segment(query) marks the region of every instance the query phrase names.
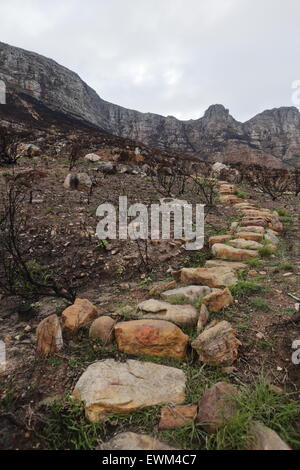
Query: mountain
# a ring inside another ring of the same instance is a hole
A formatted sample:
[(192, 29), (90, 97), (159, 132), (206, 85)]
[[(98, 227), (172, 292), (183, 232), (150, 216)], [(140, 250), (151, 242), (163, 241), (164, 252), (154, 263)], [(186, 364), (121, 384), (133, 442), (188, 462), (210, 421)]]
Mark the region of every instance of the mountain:
[(143, 113), (125, 108), (105, 101), (76, 74), (52, 60), (35, 53), (0, 43), (0, 79), (5, 82), (8, 94), (20, 97), (26, 107), (31, 98), (50, 110), (61, 113), (67, 117), (83, 121), (114, 135), (142, 142), (146, 145), (162, 149), (191, 154), (213, 161), (256, 163), (277, 167), (286, 164), (300, 167), (300, 113), (296, 107), (286, 107), (265, 111), (244, 123), (237, 122), (222, 105), (212, 105), (199, 120), (182, 121), (170, 116), (166, 117), (150, 113)]

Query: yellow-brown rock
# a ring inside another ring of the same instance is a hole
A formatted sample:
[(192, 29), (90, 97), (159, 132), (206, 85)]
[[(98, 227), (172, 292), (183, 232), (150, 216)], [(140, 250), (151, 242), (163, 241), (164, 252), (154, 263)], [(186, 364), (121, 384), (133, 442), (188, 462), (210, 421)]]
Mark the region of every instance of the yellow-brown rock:
[(234, 248), (233, 247), (221, 244), (215, 244), (212, 248), (212, 252), (215, 257), (221, 259), (235, 261), (243, 261), (248, 259), (253, 258), (258, 256), (258, 251), (254, 250), (249, 250)]
[[(183, 268), (181, 271), (180, 279), (182, 283), (187, 284), (192, 284), (208, 286), (213, 288), (224, 287), (230, 286), (236, 284), (238, 279), (235, 273), (231, 268), (225, 266), (223, 267), (201, 268)], [(226, 246), (225, 244), (220, 246)]]
[(237, 233), (234, 235), (238, 238), (251, 241), (260, 242), (263, 238), (263, 234), (255, 232), (245, 231), (241, 231)]
[(36, 332), (37, 338), (37, 351), (44, 355), (48, 355), (57, 353), (63, 347), (63, 343), (62, 332), (60, 324), (58, 317), (55, 314), (48, 317), (41, 321), (37, 328)]
[(97, 309), (90, 301), (86, 299), (82, 299), (78, 298), (73, 305), (64, 310), (62, 314), (63, 328), (64, 331), (69, 334), (73, 334), (77, 333), (79, 329), (93, 321), (98, 315)]
[(231, 270), (232, 271), (236, 272), (237, 271), (244, 270), (248, 268), (247, 264), (241, 262), (229, 261), (218, 259), (210, 259), (212, 260), (207, 260), (205, 264), (205, 267), (210, 268), (214, 267), (215, 268), (224, 267)]
[(237, 186), (234, 184), (221, 184), (219, 187), (219, 192), (220, 194), (235, 195), (237, 190)]
[(229, 244), (235, 248), (247, 249), (254, 250), (258, 250), (264, 246), (262, 244), (257, 242), (258, 241), (249, 240), (241, 238), (236, 238), (238, 239), (234, 239), (230, 240)]
[(219, 199), (221, 204), (227, 205), (231, 205), (236, 204), (242, 201), (243, 200), (235, 195), (227, 194), (220, 194)]
[(223, 243), (230, 240), (232, 238), (231, 235), (220, 235), (218, 236), (214, 236), (209, 238), (209, 247), (211, 248), (214, 244), (219, 243)]
[(269, 227), (268, 226), (268, 222), (264, 219), (252, 218), (247, 217), (243, 217), (242, 221), (241, 222), (241, 226), (259, 226), (265, 228)]
[(262, 235), (266, 232), (265, 231), (264, 227), (254, 226), (249, 226), (245, 227), (238, 227), (236, 231), (237, 233), (242, 232), (248, 232), (257, 233)]
[(270, 223), (269, 224), (269, 229), (270, 229), (276, 232), (279, 232), (283, 230), (283, 224), (279, 221), (274, 221)]
[(177, 282), (174, 280), (171, 281), (159, 282), (153, 285), (149, 290), (149, 295), (152, 296), (160, 295), (164, 291), (176, 288)]
[(224, 308), (229, 306), (233, 304), (234, 300), (229, 289), (225, 288), (224, 290), (218, 290), (209, 294), (203, 298), (203, 303), (207, 308), (210, 312), (212, 312), (216, 313), (220, 311)]
[(123, 352), (130, 354), (141, 355), (148, 355), (161, 357), (182, 358), (186, 357), (186, 350), (189, 338), (182, 331), (178, 326), (170, 322), (162, 320), (135, 320), (131, 321), (118, 323), (115, 327), (115, 333), (118, 349)]

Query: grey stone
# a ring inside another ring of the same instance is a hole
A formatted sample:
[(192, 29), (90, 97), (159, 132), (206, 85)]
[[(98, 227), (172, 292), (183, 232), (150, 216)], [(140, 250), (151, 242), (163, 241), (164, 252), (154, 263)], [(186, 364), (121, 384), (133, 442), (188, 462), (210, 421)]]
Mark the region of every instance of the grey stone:
[(212, 289), (206, 286), (196, 286), (190, 285), (192, 286), (183, 287), (166, 291), (161, 294), (162, 299), (166, 301), (170, 301), (178, 299), (182, 299), (188, 303), (192, 303), (198, 300), (211, 293)]

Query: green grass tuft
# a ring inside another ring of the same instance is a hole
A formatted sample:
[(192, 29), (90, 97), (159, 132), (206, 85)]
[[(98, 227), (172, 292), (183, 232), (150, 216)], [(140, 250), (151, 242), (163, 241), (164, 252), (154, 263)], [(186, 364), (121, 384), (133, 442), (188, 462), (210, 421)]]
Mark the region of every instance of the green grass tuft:
[(251, 294), (266, 292), (266, 287), (259, 284), (253, 281), (243, 280), (239, 280), (235, 285), (231, 286), (230, 285), (230, 290), (233, 296), (236, 297), (246, 297)]
[(264, 299), (260, 297), (254, 297), (251, 301), (251, 305), (256, 309), (264, 311), (274, 311), (274, 308), (268, 304), (268, 302)]
[(262, 260), (260, 258), (256, 257), (255, 258), (251, 258), (247, 260), (246, 259), (246, 264), (252, 268), (257, 268), (261, 267), (262, 264)]
[(264, 246), (258, 250), (259, 252), (260, 257), (263, 258), (270, 258), (273, 253), (274, 255), (274, 251), (267, 246)]

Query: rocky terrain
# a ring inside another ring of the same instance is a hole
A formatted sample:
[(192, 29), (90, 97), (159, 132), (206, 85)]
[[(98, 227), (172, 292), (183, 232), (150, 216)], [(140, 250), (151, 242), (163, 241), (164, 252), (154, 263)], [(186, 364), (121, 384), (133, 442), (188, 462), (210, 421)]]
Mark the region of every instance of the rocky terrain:
[(213, 105), (206, 111), (204, 116), (196, 120), (181, 121), (173, 117), (165, 117), (149, 113), (143, 113), (121, 107), (101, 99), (79, 76), (52, 60), (31, 52), (0, 43), (0, 78), (5, 82), (10, 93), (14, 93), (24, 100), (23, 104), (26, 108), (27, 97), (31, 97), (50, 109), (90, 123), (114, 135), (142, 142), (152, 147), (184, 153), (194, 154), (203, 159), (227, 162), (245, 162), (277, 167), (284, 165), (300, 166), (300, 114), (296, 107), (267, 110), (244, 123), (237, 122), (222, 105)]
[[(1, 339), (6, 347), (7, 363), (0, 377), (0, 440), (2, 449), (36, 449), (163, 450), (186, 449), (300, 449), (299, 399), (299, 366), (292, 362), (292, 343), (299, 338), (299, 287), (300, 265), (298, 239), (299, 227), (298, 198), (290, 194), (275, 202), (253, 188), (211, 179), (216, 192), (214, 206), (206, 215), (204, 249), (194, 252), (185, 251), (183, 240), (157, 240), (138, 246), (133, 240), (100, 242), (95, 235), (96, 209), (99, 203), (109, 201), (116, 204), (120, 193), (128, 195), (130, 202), (156, 203), (159, 197), (155, 184), (142, 170), (143, 165), (135, 151), (128, 150), (126, 166), (119, 161), (123, 145), (111, 147), (113, 136), (103, 134), (86, 143), (89, 153), (80, 155), (72, 170), (80, 184), (74, 187), (69, 176), (69, 159), (50, 153), (51, 145), (41, 152), (35, 140), (22, 146), (23, 155), (13, 169), (9, 165), (1, 169), (1, 202), (5, 204), (8, 188), (18, 184), (26, 197), (21, 202), (21, 249), (34, 280), (39, 281), (37, 288), (26, 283), (18, 295), (23, 280), (16, 278), (16, 295), (6, 295), (2, 269), (0, 280), (1, 293), (0, 316)], [(52, 145), (64, 148), (65, 130), (56, 128)], [(187, 187), (186, 193), (196, 203), (201, 197)], [(54, 296), (51, 287), (52, 278), (62, 288)], [(73, 138), (83, 139), (83, 129), (73, 129)], [(115, 171), (107, 170), (109, 162), (115, 164)]]

